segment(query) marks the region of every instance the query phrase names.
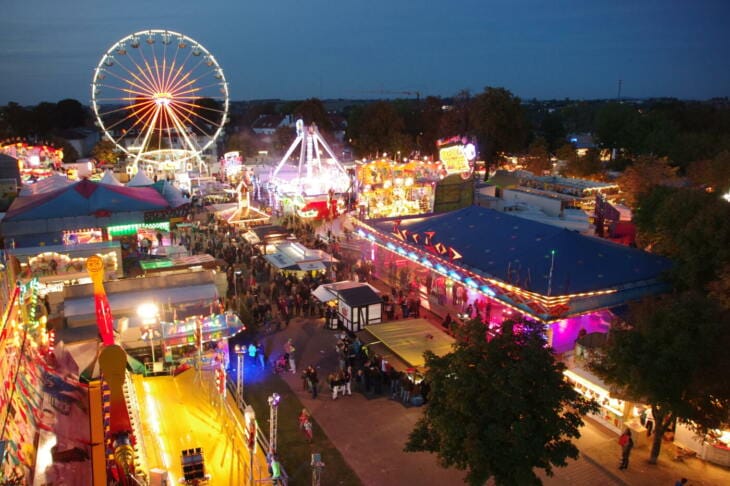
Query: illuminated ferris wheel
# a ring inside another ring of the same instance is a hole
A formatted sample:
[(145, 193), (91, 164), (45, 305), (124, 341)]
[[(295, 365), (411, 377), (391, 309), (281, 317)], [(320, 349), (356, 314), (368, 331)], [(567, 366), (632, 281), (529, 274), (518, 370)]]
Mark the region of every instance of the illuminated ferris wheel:
[(148, 30), (131, 34), (112, 45), (102, 57), (94, 71), (92, 86), (92, 105), (98, 124), (105, 136), (132, 159), (135, 170), (139, 163), (150, 166), (165, 164), (168, 169), (190, 170), (195, 162), (201, 170), (204, 163), (204, 153), (218, 138), (227, 119), (229, 106), (228, 88), (223, 71), (212, 54), (196, 41), (182, 34), (166, 30)]

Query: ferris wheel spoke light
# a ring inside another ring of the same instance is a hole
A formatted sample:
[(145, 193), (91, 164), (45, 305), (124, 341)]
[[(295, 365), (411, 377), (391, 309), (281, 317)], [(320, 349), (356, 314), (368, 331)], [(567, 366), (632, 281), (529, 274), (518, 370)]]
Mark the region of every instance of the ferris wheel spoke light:
[[(137, 164), (148, 169), (166, 159), (173, 158), (179, 162), (191, 159), (197, 160), (204, 167), (202, 153), (215, 142), (228, 118), (229, 103), (227, 86), (224, 75), (214, 56), (198, 42), (182, 34), (166, 30), (144, 30), (127, 36), (113, 45), (102, 55), (93, 75), (91, 92), (93, 109), (97, 123), (104, 135)], [(210, 99), (215, 104), (199, 103), (201, 99)], [(170, 150), (167, 156), (161, 154), (166, 150)]]

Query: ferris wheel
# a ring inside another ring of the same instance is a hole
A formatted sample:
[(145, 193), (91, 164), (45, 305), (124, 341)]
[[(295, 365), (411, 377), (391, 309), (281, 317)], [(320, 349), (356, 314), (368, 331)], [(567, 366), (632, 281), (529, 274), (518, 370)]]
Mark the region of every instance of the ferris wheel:
[(229, 101), (228, 88), (223, 71), (213, 55), (198, 42), (182, 34), (167, 30), (147, 30), (131, 34), (112, 45), (101, 58), (94, 71), (92, 83), (92, 106), (98, 126), (102, 129), (106, 138), (110, 140), (133, 161), (135, 172), (140, 162), (149, 167), (165, 164), (167, 168), (180, 171), (191, 170), (194, 163), (202, 172), (204, 165), (204, 151), (210, 147), (220, 135), (228, 117)]

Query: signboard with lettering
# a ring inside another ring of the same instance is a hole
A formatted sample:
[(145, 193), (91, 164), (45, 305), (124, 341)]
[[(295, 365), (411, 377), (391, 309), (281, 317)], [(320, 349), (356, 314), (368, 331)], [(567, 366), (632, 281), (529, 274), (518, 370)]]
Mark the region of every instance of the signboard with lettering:
[(467, 137), (451, 137), (453, 138), (438, 140), (437, 145), (439, 148), (439, 158), (442, 164), (442, 171), (445, 176), (458, 173), (462, 175), (466, 180), (472, 173), (476, 156), (476, 148), (474, 144), (468, 141)]

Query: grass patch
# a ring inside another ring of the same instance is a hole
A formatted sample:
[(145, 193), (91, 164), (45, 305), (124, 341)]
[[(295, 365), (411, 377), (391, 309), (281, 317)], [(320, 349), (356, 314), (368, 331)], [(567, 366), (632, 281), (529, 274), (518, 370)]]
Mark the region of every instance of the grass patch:
[(310, 465), (312, 453), (319, 452), (325, 465), (321, 478), (322, 485), (362, 486), (362, 483), (345, 461), (341, 453), (327, 437), (313, 417), (313, 443), (308, 443), (298, 424), (298, 418), (304, 406), (281, 377), (267, 370), (265, 378), (256, 382), (244, 384), (244, 399), (257, 411), (257, 421), (268, 437), (268, 412), (269, 408), (267, 400), (270, 395), (275, 392), (282, 396), (278, 414), (278, 448), (279, 458), (287, 473), (290, 485), (300, 485), (311, 484), (312, 471)]

